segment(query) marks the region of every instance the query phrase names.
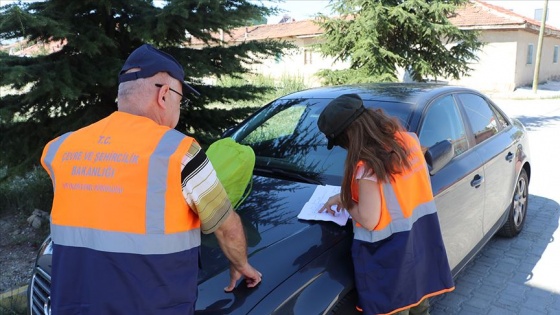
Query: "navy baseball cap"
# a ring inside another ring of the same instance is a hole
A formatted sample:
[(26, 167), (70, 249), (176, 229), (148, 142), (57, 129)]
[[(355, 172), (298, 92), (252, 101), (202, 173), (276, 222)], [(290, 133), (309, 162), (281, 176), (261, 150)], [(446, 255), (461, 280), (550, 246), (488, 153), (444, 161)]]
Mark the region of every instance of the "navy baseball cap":
[[(135, 80), (141, 78), (148, 78), (160, 72), (166, 72), (172, 77), (181, 82), (183, 86), (183, 93), (189, 93), (197, 95), (201, 94), (195, 89), (184, 81), (184, 71), (182, 67), (175, 58), (170, 55), (155, 48), (148, 44), (144, 44), (131, 53), (125, 62), (119, 74), (119, 83)], [(125, 72), (133, 68), (139, 68), (139, 71), (127, 73)]]
[(320, 131), (325, 134), (328, 140), (327, 148), (330, 150), (335, 144), (335, 138), (339, 135), (355, 120), (365, 111), (365, 108), (362, 100), (358, 94), (344, 94), (331, 101), (320, 114), (317, 124)]

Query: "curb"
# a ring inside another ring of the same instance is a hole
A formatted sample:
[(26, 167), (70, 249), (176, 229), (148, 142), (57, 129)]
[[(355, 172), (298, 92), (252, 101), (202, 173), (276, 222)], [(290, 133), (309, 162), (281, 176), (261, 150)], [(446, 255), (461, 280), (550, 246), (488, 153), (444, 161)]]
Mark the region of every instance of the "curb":
[(16, 295), (25, 294), (25, 293), (27, 290), (28, 286), (26, 284), (25, 286), (15, 289), (13, 289), (4, 293), (0, 294), (0, 301), (7, 298), (10, 298)]

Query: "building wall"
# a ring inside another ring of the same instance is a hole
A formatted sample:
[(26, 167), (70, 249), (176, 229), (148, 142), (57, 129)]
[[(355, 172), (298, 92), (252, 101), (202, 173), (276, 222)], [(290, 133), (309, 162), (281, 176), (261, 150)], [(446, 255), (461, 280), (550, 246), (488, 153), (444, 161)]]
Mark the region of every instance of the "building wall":
[(514, 31), (481, 31), (480, 40), (485, 44), (477, 54), (478, 61), (471, 63), (472, 70), (468, 76), (464, 76), (459, 80), (449, 80), (450, 84), (465, 86), (470, 87), (484, 91), (512, 91), (516, 87), (515, 76), (516, 71), (517, 45), (517, 37)]
[[(541, 56), (539, 72), (539, 82), (544, 82), (548, 80), (556, 80), (560, 79), (560, 38), (552, 37), (544, 37), (543, 39)], [(557, 54), (556, 61), (553, 60), (555, 47), (557, 50)], [(538, 39), (536, 39), (537, 45), (534, 46), (537, 47), (538, 43)], [(537, 49), (535, 47), (535, 58)], [(531, 81), (532, 83), (532, 76)]]
[[(483, 91), (494, 91), (507, 92), (512, 91), (519, 87), (531, 85), (533, 80), (538, 44), (538, 33), (521, 30), (483, 30), (479, 39), (486, 44), (478, 54), (479, 60), (471, 64), (472, 70), (468, 76), (464, 76), (460, 80), (444, 79), (438, 81), (474, 88)], [(332, 57), (323, 57), (314, 46), (320, 40), (320, 36), (301, 38), (286, 38), (299, 48), (287, 52), (281, 56), (272, 57), (263, 60), (261, 64), (250, 66), (253, 72), (279, 79), (286, 77), (302, 79), (306, 85), (312, 87), (321, 85), (321, 81), (315, 74), (322, 69), (345, 69), (349, 67), (349, 62), (335, 62)], [(546, 36), (543, 41), (543, 45), (539, 78), (540, 82), (560, 79), (560, 66), (559, 62), (553, 63), (554, 46), (560, 46), (560, 38), (550, 36)], [(533, 54), (532, 63), (527, 63), (528, 44), (533, 44)], [(397, 76), (402, 80), (407, 79), (402, 70)], [(560, 50), (558, 58), (560, 59)]]
[(335, 62), (333, 57), (323, 57), (314, 46), (318, 41), (318, 37), (310, 37), (306, 38), (295, 38), (290, 41), (298, 47), (298, 49), (287, 51), (284, 55), (264, 60), (262, 64), (252, 66), (253, 71), (268, 76), (276, 78), (281, 78), (286, 76), (293, 77), (303, 78), (306, 84), (311, 87), (321, 85), (320, 78), (314, 75), (322, 69), (331, 69), (335, 70), (348, 68), (349, 64), (345, 62)]
[[(459, 80), (445, 79), (449, 84), (465, 86), (485, 91), (512, 91), (518, 87), (531, 85), (533, 80), (538, 44), (538, 34), (519, 30), (483, 30), (479, 39), (486, 44), (478, 54), (479, 60), (471, 64), (472, 70), (468, 76), (464, 76)], [(313, 46), (320, 37), (291, 39), (299, 48), (284, 55), (279, 58), (270, 58), (259, 65), (253, 66), (254, 71), (270, 76), (278, 78), (285, 76), (298, 77), (303, 79), (308, 86), (317, 86), (321, 85), (320, 79), (314, 74), (320, 69), (343, 69), (349, 66), (349, 62), (336, 62), (330, 57), (324, 57), (318, 52), (314, 50)], [(560, 39), (548, 36), (544, 38), (541, 59), (541, 65), (539, 73), (539, 81), (556, 80), (560, 78), (560, 66), (559, 62), (553, 63), (554, 46), (560, 46)], [(527, 63), (528, 45), (533, 44), (533, 52), (532, 63)], [(399, 78), (404, 80), (404, 76), (399, 74)]]
[[(534, 77), (538, 50), (538, 34), (519, 31), (518, 39), (518, 47), (517, 52), (518, 58), (516, 66), (518, 70), (515, 76), (516, 87), (523, 86), (532, 85)], [(560, 66), (557, 59), (556, 63), (553, 60), (554, 46), (560, 46), (560, 39), (554, 37), (544, 36), (542, 46), (538, 80), (541, 82), (545, 82), (548, 80), (554, 80), (560, 78)], [(528, 50), (529, 45), (533, 45), (533, 55), (531, 59), (531, 63), (528, 63)]]
[[(470, 87), (484, 91), (499, 91), (506, 92), (522, 86), (532, 85), (536, 63), (538, 43), (538, 34), (520, 30), (486, 30), (481, 32), (480, 39), (485, 45), (478, 53), (478, 61), (471, 64), (472, 72), (458, 80), (447, 80), (450, 84)], [(558, 80), (560, 76), (560, 63), (553, 63), (554, 46), (560, 46), (560, 38), (546, 36), (543, 40), (539, 74), (539, 82), (545, 82), (549, 80)], [(528, 63), (528, 49), (530, 43), (533, 47), (531, 63)]]

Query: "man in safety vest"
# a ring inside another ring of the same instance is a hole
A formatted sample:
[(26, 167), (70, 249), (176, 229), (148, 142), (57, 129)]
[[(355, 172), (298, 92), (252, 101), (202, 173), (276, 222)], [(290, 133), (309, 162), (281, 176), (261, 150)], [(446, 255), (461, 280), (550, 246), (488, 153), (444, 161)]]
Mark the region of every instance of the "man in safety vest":
[(333, 206), (339, 211), (345, 207), (353, 218), (354, 236), (352, 248), (356, 287), (360, 307), (365, 314), (429, 314), (428, 298), (454, 290), (454, 285), (441, 233), (427, 167), (418, 139), (414, 134), (406, 132), (396, 120), (387, 116), (380, 110), (366, 109), (359, 94), (344, 94), (331, 101), (319, 116), (318, 127), (328, 138), (328, 150), (337, 144), (348, 151), (340, 194), (330, 197), (321, 210), (333, 213)]
[(131, 53), (119, 74), (118, 111), (99, 121), (76, 131), (67, 133), (49, 142), (44, 149), (41, 161), (51, 178), (54, 186), (54, 197), (51, 215), (51, 232), (53, 243), (51, 298), (52, 314), (193, 314), (197, 295), (198, 262), (201, 239), (200, 233), (214, 233), (224, 253), (231, 263), (230, 271), (231, 279), (224, 290), (231, 291), (242, 276), (250, 287), (255, 287), (261, 280), (261, 274), (248, 263), (246, 240), (239, 216), (232, 209), (231, 204), (209, 161), (196, 140), (173, 129), (178, 123), (183, 94), (199, 94), (196, 90), (184, 82), (183, 68), (172, 56), (148, 45), (143, 45)]

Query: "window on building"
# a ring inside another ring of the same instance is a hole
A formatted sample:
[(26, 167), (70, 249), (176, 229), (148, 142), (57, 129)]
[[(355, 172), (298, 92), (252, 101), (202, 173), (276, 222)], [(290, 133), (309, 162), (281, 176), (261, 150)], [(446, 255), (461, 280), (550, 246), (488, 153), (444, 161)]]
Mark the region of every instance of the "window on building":
[(556, 45), (554, 46), (553, 55), (553, 63), (558, 63), (559, 47), (560, 46)]
[(308, 49), (304, 49), (304, 64), (312, 64), (312, 50)]
[[(543, 10), (542, 8), (540, 9), (535, 9), (534, 12), (534, 19), (538, 21), (542, 21)], [(547, 12), (546, 16), (545, 21), (548, 21), (548, 10), (547, 8)]]
[(533, 44), (529, 44), (528, 46), (527, 57), (527, 64), (533, 64), (533, 54), (534, 46)]

